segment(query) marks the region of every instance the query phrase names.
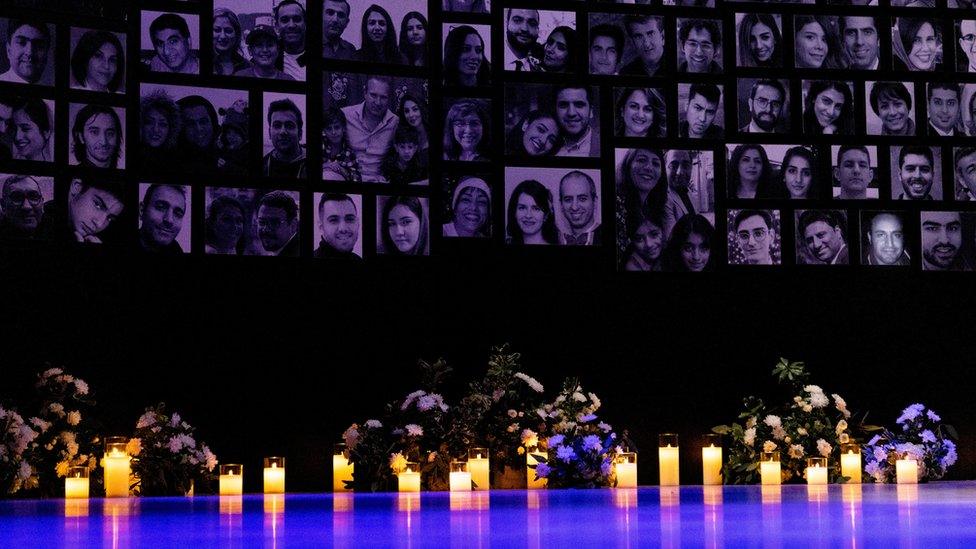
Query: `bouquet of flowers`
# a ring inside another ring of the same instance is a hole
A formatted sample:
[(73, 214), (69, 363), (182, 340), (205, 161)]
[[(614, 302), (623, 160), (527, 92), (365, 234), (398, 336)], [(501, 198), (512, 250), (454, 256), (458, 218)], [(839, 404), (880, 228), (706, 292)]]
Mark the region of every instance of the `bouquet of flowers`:
[[(772, 373), (780, 383), (788, 383), (793, 393), (792, 402), (781, 408), (768, 408), (761, 399), (749, 397), (744, 400), (745, 409), (738, 417), (745, 422), (717, 426), (712, 429), (715, 433), (732, 436), (728, 459), (723, 467), (723, 476), (727, 484), (746, 484), (759, 482), (758, 463), (762, 452), (780, 452), (782, 481), (798, 481), (802, 479), (808, 457), (828, 457), (830, 482), (842, 481), (839, 465), (840, 444), (854, 441), (849, 422), (852, 416), (844, 399), (838, 394), (827, 395), (819, 386), (807, 383), (809, 375), (803, 362), (792, 362), (781, 358)], [(865, 425), (861, 421), (860, 430), (874, 430), (879, 428)]]
[(39, 434), (26, 422), (20, 414), (13, 410), (0, 405), (0, 493), (13, 494), (24, 488), (31, 488), (36, 487), (37, 479), (29, 462), (24, 459), (24, 454)]
[(538, 409), (535, 413), (546, 422), (545, 432), (551, 433), (547, 441), (547, 456), (538, 456), (535, 468), (537, 478), (546, 478), (548, 486), (555, 488), (572, 487), (591, 487), (610, 486), (614, 484), (613, 467), (614, 458), (622, 449), (617, 444), (617, 436), (609, 424), (599, 421), (595, 413), (602, 404), (596, 394), (584, 392), (577, 379), (566, 379), (562, 390), (553, 402)]
[(937, 480), (943, 477), (950, 466), (954, 464), (958, 458), (955, 444), (952, 439), (958, 439), (955, 429), (949, 425), (940, 423), (941, 417), (932, 410), (927, 408), (922, 404), (912, 404), (903, 410), (896, 422), (901, 428), (900, 433), (885, 429), (870, 440), (864, 448), (865, 460), (865, 471), (877, 482), (894, 482), (896, 478), (896, 462), (904, 453), (918, 462), (918, 481)]
[(211, 491), (217, 459), (206, 444), (194, 439), (195, 429), (174, 412), (168, 416), (162, 403), (147, 409), (137, 421), (134, 437), (130, 440), (127, 450), (132, 459), (132, 470), (134, 478), (133, 489), (137, 494), (150, 496), (165, 495), (183, 495), (193, 490), (200, 489), (205, 492)]
[(39, 496), (48, 497), (63, 495), (64, 484), (62, 480), (72, 466), (85, 466), (94, 472), (98, 463), (95, 455), (99, 441), (89, 417), (89, 412), (94, 403), (89, 394), (89, 388), (86, 382), (65, 372), (60, 368), (50, 368), (39, 374), (35, 385), (38, 414), (28, 420), (37, 435), (30, 443), (24, 456), (33, 471), (23, 488), (36, 488)]
[(389, 457), (394, 449), (394, 442), (388, 430), (384, 428), (383, 423), (376, 419), (370, 419), (361, 424), (353, 423), (343, 434), (343, 439), (349, 453), (349, 459), (355, 466), (353, 478), (349, 487), (357, 491), (367, 491), (371, 492), (392, 489), (393, 472), (389, 465)]

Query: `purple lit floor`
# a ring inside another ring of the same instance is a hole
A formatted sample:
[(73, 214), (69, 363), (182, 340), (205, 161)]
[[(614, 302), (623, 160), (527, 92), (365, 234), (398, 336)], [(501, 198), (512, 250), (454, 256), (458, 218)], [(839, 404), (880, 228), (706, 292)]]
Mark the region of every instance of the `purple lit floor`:
[(912, 486), (875, 485), (826, 487), (819, 491), (799, 484), (765, 490), (758, 486), (705, 488), (698, 486), (628, 490), (499, 491), (484, 493), (363, 494), (214, 497), (73, 501), (0, 501), (0, 547), (178, 547), (199, 548), (217, 545), (235, 547), (577, 547), (808, 547), (976, 547), (976, 482), (952, 482)]

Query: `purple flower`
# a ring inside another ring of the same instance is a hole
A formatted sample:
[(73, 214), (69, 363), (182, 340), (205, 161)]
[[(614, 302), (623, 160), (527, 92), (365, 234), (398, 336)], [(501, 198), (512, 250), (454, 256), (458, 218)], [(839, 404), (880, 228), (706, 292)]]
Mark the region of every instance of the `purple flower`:
[(551, 468), (545, 463), (538, 463), (535, 468), (537, 478), (547, 478), (551, 471)]
[(921, 414), (924, 409), (924, 405), (920, 404), (913, 404), (904, 409), (901, 416), (896, 420), (897, 423), (902, 424), (911, 421), (915, 419)]
[(927, 417), (931, 420), (935, 422), (941, 421), (941, 418), (936, 413), (931, 410), (927, 410)]
[(562, 460), (568, 463), (576, 458), (576, 455), (572, 447), (566, 446), (560, 446), (556, 448), (557, 452), (557, 457)]
[(931, 430), (926, 429), (921, 432), (920, 437), (922, 441), (932, 443), (936, 443), (936, 438), (934, 434)]

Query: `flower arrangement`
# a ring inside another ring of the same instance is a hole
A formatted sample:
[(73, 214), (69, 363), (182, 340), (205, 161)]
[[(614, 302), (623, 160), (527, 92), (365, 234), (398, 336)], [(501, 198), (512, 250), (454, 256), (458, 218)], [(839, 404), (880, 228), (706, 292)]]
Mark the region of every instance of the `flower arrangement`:
[(168, 416), (162, 403), (146, 410), (137, 421), (134, 437), (130, 439), (127, 450), (132, 458), (133, 490), (136, 494), (149, 496), (166, 495), (183, 495), (193, 490), (209, 492), (215, 477), (213, 473), (218, 461), (207, 445), (194, 439), (195, 429), (174, 412)]
[(901, 428), (901, 433), (886, 429), (872, 438), (864, 447), (865, 463), (865, 471), (877, 482), (886, 483), (895, 481), (896, 477), (895, 461), (905, 454), (918, 462), (918, 481), (938, 480), (943, 477), (947, 471), (958, 459), (956, 446), (952, 439), (958, 439), (955, 429), (949, 425), (940, 423), (941, 418), (937, 413), (921, 404), (912, 404), (903, 410), (896, 422)]
[[(792, 362), (782, 358), (772, 371), (778, 382), (788, 384), (793, 394), (792, 402), (778, 408), (768, 408), (762, 400), (751, 396), (744, 400), (745, 409), (738, 417), (745, 422), (713, 427), (713, 432), (731, 437), (728, 459), (723, 466), (723, 477), (728, 484), (748, 484), (759, 482), (758, 461), (762, 452), (780, 451), (782, 482), (802, 481), (807, 457), (828, 457), (830, 483), (845, 480), (840, 474), (839, 462), (840, 444), (856, 441), (850, 421), (852, 417), (845, 400), (838, 394), (827, 395), (821, 387), (808, 383), (809, 374), (803, 362)], [(880, 429), (862, 423), (855, 426), (862, 432)]]
[(547, 485), (555, 488), (574, 487), (591, 487), (610, 486), (614, 484), (613, 461), (622, 448), (617, 445), (617, 436), (609, 424), (599, 421), (595, 413), (602, 405), (596, 394), (584, 392), (577, 379), (571, 378), (565, 381), (562, 390), (552, 403), (546, 404), (535, 411), (545, 423), (545, 432), (551, 433), (547, 440), (547, 455), (537, 457), (535, 468), (536, 477), (547, 479)]
[(37, 481), (29, 462), (23, 458), (27, 449), (37, 437), (38, 433), (28, 425), (20, 414), (13, 410), (0, 405), (0, 489), (5, 494), (15, 494), (23, 488), (32, 488)]
[(343, 434), (343, 439), (349, 452), (349, 459), (355, 466), (353, 478), (348, 487), (358, 491), (366, 491), (371, 492), (390, 489), (394, 472), (389, 465), (389, 457), (394, 449), (394, 443), (392, 437), (381, 421), (376, 419), (370, 419), (361, 424), (353, 423)]

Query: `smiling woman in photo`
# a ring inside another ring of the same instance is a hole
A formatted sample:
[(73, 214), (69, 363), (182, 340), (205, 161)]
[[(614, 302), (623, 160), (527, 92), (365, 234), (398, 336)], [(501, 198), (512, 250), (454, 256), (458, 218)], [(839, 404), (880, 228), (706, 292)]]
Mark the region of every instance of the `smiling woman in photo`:
[(474, 99), (464, 99), (453, 104), (448, 111), (445, 119), (443, 142), (445, 160), (474, 161), (486, 161), (490, 159), (489, 149), (490, 143), (489, 109), (486, 100)]
[(467, 25), (461, 25), (450, 30), (445, 40), (444, 47), (444, 61), (443, 65), (445, 85), (470, 87), (488, 85), (490, 81), (490, 64), (485, 54), (484, 41), (476, 29)]
[(896, 28), (892, 36), (893, 50), (893, 65), (895, 70), (912, 71), (936, 71), (941, 70), (943, 53), (942, 34), (940, 24), (933, 19), (927, 18), (908, 18), (902, 17), (897, 19)]
[(803, 128), (805, 133), (817, 135), (853, 135), (854, 115), (853, 95), (850, 88), (846, 83), (837, 81), (814, 81), (810, 85), (804, 100), (803, 121)]
[(552, 194), (543, 184), (535, 180), (524, 180), (517, 185), (511, 194), (507, 210), (507, 219), (506, 228), (508, 235), (506, 239), (506, 244), (519, 244), (552, 245), (558, 243), (559, 235), (555, 220)]
[(443, 225), (443, 237), (464, 237), (485, 238), (491, 236), (491, 191), (484, 179), (476, 176), (465, 176), (460, 179), (453, 191), (451, 201), (453, 217), (452, 221)]

